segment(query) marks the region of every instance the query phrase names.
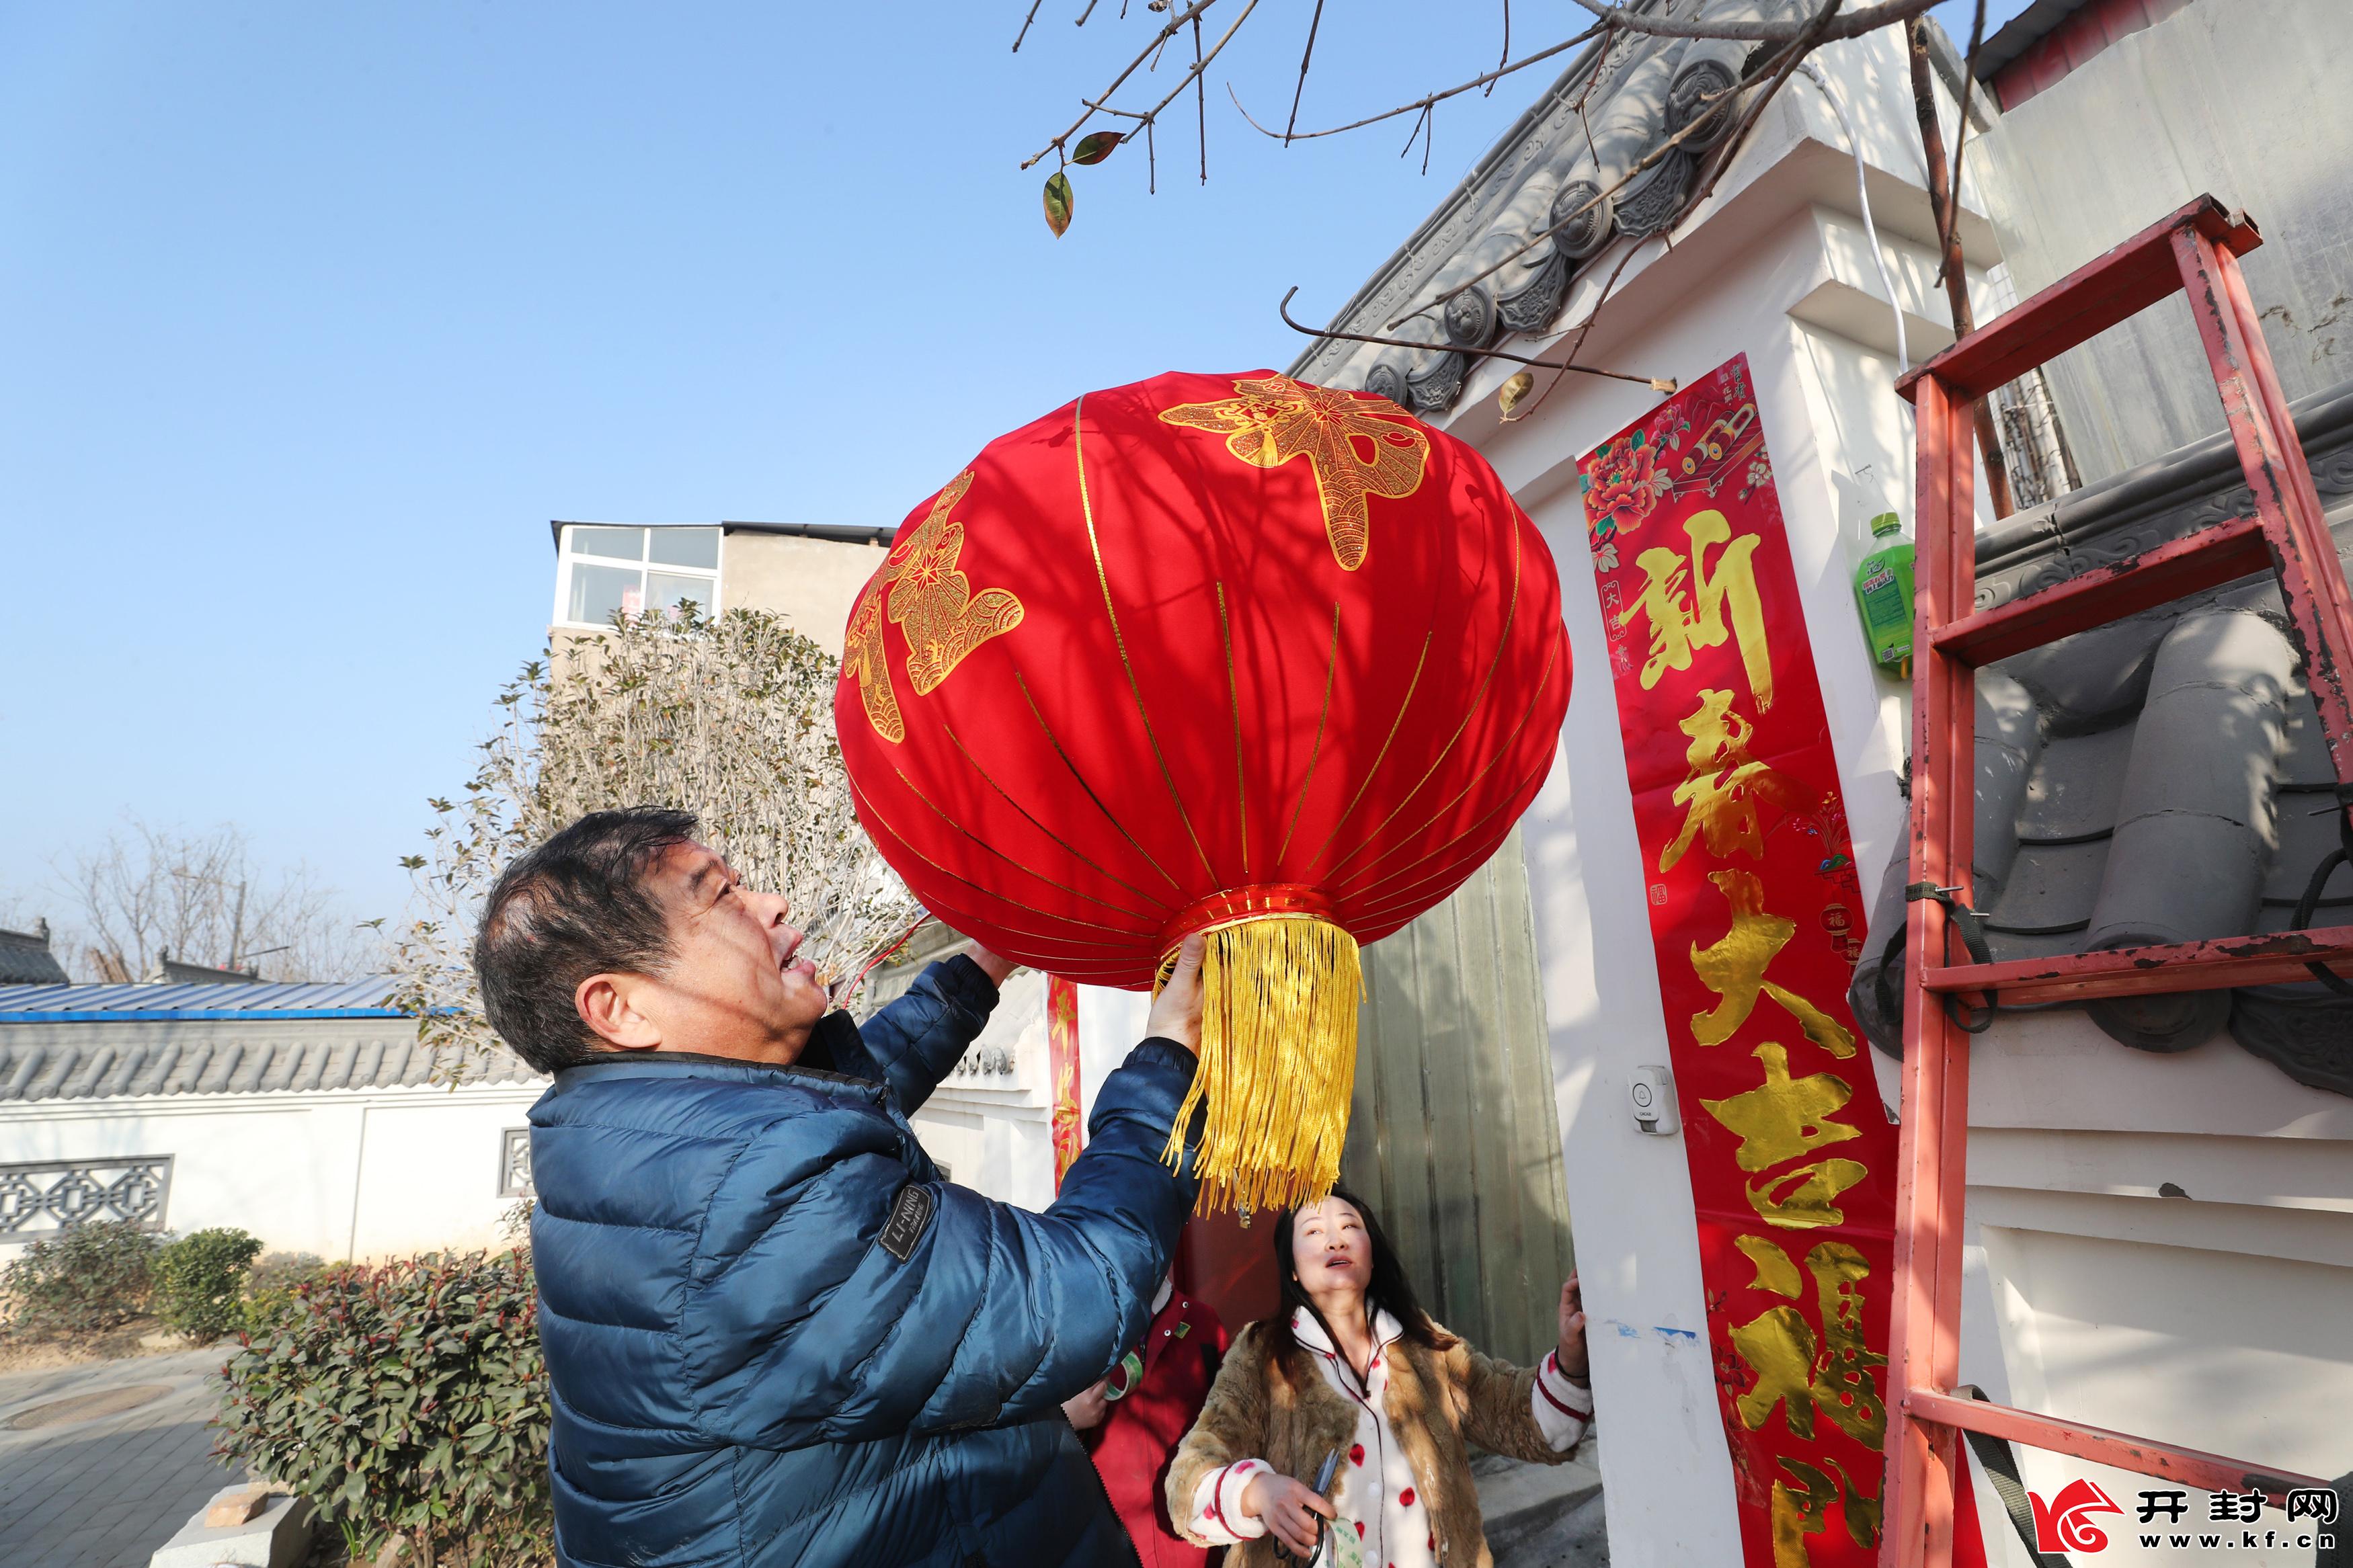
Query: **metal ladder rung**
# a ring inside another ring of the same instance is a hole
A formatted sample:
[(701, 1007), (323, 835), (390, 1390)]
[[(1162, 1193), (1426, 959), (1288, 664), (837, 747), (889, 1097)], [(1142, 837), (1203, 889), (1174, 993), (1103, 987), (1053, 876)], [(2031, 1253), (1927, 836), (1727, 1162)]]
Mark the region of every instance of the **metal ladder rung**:
[(2260, 236), (2243, 216), (2208, 195), (2201, 196), (2050, 286), (1897, 379), (1894, 390), (1906, 397), (1922, 376), (1934, 374), (1959, 397), (1979, 397), (2180, 289), (2171, 237), (2187, 224), (2241, 255), (2261, 245)]
[(2003, 605), (1965, 616), (1934, 630), (1929, 638), (1937, 651), (1979, 667), (2259, 572), (2271, 572), (2274, 563), (2260, 521), (2253, 518), (2238, 518), (2070, 579)]
[(2328, 1488), (2328, 1481), (2288, 1472), (2254, 1469), (2235, 1459), (1990, 1403), (1930, 1390), (1913, 1389), (1902, 1400), (1905, 1412), (1915, 1419), (1995, 1436), (2211, 1491), (2263, 1492), (2274, 1502), (2284, 1506), (2289, 1490)]
[(2353, 926), (2232, 937), (2195, 943), (2138, 946), (2034, 959), (1930, 968), (1922, 978), (1923, 989), (1938, 994), (1999, 991), (2002, 1005), (2084, 1001), (2137, 994), (2220, 989), (2312, 980), (2307, 963), (2324, 963), (2353, 980)]

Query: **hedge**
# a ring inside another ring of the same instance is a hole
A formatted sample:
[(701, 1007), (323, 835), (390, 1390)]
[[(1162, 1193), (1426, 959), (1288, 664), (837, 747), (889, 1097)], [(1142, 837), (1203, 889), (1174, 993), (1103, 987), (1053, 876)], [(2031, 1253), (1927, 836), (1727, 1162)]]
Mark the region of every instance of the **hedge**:
[(454, 1551), (472, 1563), (544, 1563), (551, 1552), (546, 1470), (550, 1400), (535, 1322), (535, 1286), (527, 1252), (427, 1256), (378, 1267), (338, 1266), (300, 1284), (269, 1324), (245, 1333), (243, 1347), (226, 1367), (227, 1394), (216, 1452), (300, 1491), (339, 1524), (355, 1548), (404, 1533), (442, 1562)]

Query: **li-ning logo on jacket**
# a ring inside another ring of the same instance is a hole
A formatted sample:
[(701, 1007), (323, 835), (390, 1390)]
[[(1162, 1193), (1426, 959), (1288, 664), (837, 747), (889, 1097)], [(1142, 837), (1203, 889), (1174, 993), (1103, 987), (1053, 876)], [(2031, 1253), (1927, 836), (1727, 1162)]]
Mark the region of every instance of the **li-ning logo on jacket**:
[(2029, 1492), (2039, 1552), (2098, 1552), (2108, 1544), (2108, 1535), (2088, 1518), (2096, 1513), (2123, 1513), (2122, 1510), (2094, 1482), (2080, 1478), (2069, 1483), (2048, 1504), (2040, 1494)]
[(901, 1263), (906, 1262), (934, 1217), (936, 1200), (925, 1187), (912, 1182), (901, 1189), (892, 1213), (879, 1237), (880, 1245)]

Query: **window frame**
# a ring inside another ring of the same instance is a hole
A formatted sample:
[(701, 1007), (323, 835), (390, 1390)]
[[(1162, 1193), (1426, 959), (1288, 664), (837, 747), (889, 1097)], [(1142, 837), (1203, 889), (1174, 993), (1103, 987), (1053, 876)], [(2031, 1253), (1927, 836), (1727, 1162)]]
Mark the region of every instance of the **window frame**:
[[(727, 546), (725, 527), (712, 524), (650, 524), (567, 522), (561, 525), (554, 597), (551, 612), (551, 626), (579, 631), (610, 630), (610, 623), (574, 620), (569, 614), (574, 569), (577, 563), (628, 570), (631, 563), (623, 558), (576, 552), (574, 542), (575, 531), (584, 528), (635, 528), (644, 535), (639, 555), (635, 563), (642, 594), (648, 573), (658, 572), (670, 575), (709, 579), (711, 589), (710, 602), (700, 604), (704, 616), (714, 618), (723, 613), (721, 599)], [(711, 528), (717, 535), (716, 565), (708, 569), (652, 562), (649, 554), (655, 531), (689, 528)]]

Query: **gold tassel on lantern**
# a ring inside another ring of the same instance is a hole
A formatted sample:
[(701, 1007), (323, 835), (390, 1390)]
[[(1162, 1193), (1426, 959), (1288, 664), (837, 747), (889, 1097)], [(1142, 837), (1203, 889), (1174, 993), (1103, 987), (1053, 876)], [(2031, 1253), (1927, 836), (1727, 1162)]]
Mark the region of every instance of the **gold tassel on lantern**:
[[(1201, 1185), (1197, 1213), (1240, 1207), (1244, 1215), (1316, 1201), (1336, 1183), (1351, 1106), (1361, 984), (1358, 943), (1344, 928), (1309, 913), (1269, 913), (1213, 926), (1206, 931), (1199, 1067), (1162, 1158), (1175, 1167), (1197, 1103), (1207, 1102), (1206, 1129), (1196, 1157)], [(1174, 965), (1173, 953), (1159, 975), (1164, 984)]]

